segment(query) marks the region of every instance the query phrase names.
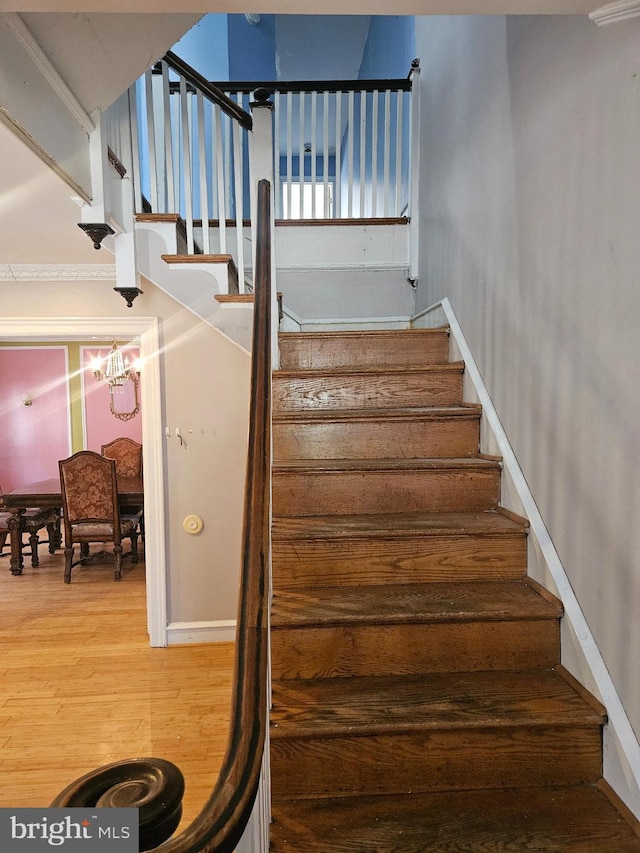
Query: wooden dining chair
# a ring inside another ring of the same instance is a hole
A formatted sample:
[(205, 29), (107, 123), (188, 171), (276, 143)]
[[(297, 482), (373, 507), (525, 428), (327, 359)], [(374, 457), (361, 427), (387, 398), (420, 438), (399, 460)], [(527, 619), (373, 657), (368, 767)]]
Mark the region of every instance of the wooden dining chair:
[[(142, 477), (143, 468), (142, 445), (127, 437), (121, 437), (101, 446), (101, 454), (106, 458), (113, 459), (116, 464), (116, 472), (118, 477)], [(143, 505), (133, 509), (133, 514), (138, 517), (139, 528), (143, 543), (145, 531)], [(130, 508), (127, 513), (121, 513), (127, 517), (132, 517)]]
[(113, 459), (116, 463), (116, 473), (118, 477), (142, 477), (142, 445), (127, 437), (121, 437), (101, 446), (101, 455), (106, 458)]
[[(66, 459), (59, 462), (63, 511), (65, 547), (65, 559), (64, 582), (70, 584), (72, 568), (79, 564), (85, 565), (99, 560), (104, 554), (89, 555), (87, 547), (92, 543), (111, 543), (114, 563), (114, 580), (119, 581), (121, 577), (122, 558), (130, 556), (134, 565), (138, 561), (137, 540), (137, 523), (135, 519), (121, 517), (118, 504), (116, 462), (92, 451), (81, 451)], [(131, 540), (131, 550), (123, 555), (122, 542), (125, 538)], [(79, 559), (73, 561), (75, 544), (81, 545)]]
[[(38, 508), (31, 508), (25, 510), (20, 516), (21, 533), (20, 542), (20, 569), (22, 568), (23, 562), (22, 536), (26, 533), (29, 537), (31, 564), (35, 569), (39, 566), (38, 547), (40, 540), (39, 533), (42, 529), (47, 528), (48, 537), (49, 553), (54, 554), (57, 549), (61, 547), (61, 528), (60, 513), (58, 509)], [(2, 492), (0, 488), (0, 556), (2, 556), (10, 528), (9, 522), (14, 514), (2, 508)]]

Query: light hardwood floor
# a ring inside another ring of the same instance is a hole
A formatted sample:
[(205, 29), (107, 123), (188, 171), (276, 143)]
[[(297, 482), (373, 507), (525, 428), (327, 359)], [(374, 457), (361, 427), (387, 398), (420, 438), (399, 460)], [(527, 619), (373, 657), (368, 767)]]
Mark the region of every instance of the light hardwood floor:
[(121, 583), (114, 582), (111, 566), (75, 567), (71, 585), (63, 584), (63, 556), (50, 556), (43, 545), (39, 569), (32, 569), (27, 558), (23, 576), (11, 576), (8, 556), (0, 557), (0, 807), (47, 807), (58, 792), (77, 777), (103, 764), (132, 757), (155, 756), (175, 762), (185, 775), (186, 787), (183, 817), (179, 832), (195, 817), (212, 788), (224, 756), (228, 731), (234, 644), (189, 645), (150, 649), (146, 627), (144, 562), (134, 567), (125, 559)]

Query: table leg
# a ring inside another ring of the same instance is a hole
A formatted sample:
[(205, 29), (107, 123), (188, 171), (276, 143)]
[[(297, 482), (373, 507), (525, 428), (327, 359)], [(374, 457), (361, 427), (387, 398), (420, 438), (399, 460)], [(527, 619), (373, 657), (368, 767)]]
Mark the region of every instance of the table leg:
[(15, 509), (11, 509), (12, 517), (9, 519), (8, 524), (10, 535), (11, 554), (10, 561), (10, 570), (12, 575), (21, 575), (23, 571), (22, 538), (22, 534), (23, 524), (22, 517), (25, 512), (25, 508), (19, 508)]

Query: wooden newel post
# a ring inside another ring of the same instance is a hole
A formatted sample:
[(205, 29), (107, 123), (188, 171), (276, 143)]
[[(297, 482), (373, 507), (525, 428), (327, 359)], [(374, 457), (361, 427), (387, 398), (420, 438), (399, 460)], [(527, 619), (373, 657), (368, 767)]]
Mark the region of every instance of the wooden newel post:
[(254, 93), (254, 100), (250, 103), (253, 122), (253, 131), (250, 135), (250, 168), (251, 202), (252, 258), (254, 280), (255, 280), (256, 258), (257, 188), (259, 180), (266, 179), (271, 185), (270, 222), (271, 257), (271, 294), (272, 368), (276, 369), (279, 365), (278, 340), (278, 315), (275, 254), (274, 201), (278, 188), (274, 186), (273, 116), (274, 106), (270, 99), (270, 92), (266, 89), (257, 89)]

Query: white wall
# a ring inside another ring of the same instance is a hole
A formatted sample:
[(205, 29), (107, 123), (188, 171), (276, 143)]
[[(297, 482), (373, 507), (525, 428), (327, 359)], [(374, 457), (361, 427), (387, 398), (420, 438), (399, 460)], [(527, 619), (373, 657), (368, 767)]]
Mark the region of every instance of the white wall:
[[(42, 318), (84, 318), (159, 317), (162, 412), (159, 423), (164, 443), (164, 496), (169, 624), (181, 623), (178, 639), (216, 639), (218, 624), (235, 620), (239, 579), (244, 482), (247, 448), (249, 373), (249, 355), (217, 331), (182, 308), (149, 281), (142, 282), (143, 293), (129, 310), (121, 297), (113, 292), (114, 281), (3, 283), (3, 318), (17, 317)], [(202, 516), (205, 526), (201, 534), (192, 537), (183, 530), (183, 519), (191, 513)], [(182, 445), (174, 433), (178, 426), (184, 438)], [(172, 437), (164, 437), (165, 426), (169, 427)], [(88, 322), (85, 336), (91, 337), (91, 328)], [(221, 637), (228, 639), (232, 631), (226, 630)], [(28, 287), (28, 306), (23, 299)], [(155, 522), (149, 517), (147, 528)]]
[(636, 663), (640, 654), (640, 559), (640, 490), (638, 441), (640, 361), (640, 239), (640, 171), (637, 158), (640, 147), (640, 20), (597, 29), (586, 17), (442, 18), (416, 20), (416, 49), (422, 63), (421, 277), (417, 297), (417, 309), (449, 296), (635, 731), (640, 735), (640, 685)]

